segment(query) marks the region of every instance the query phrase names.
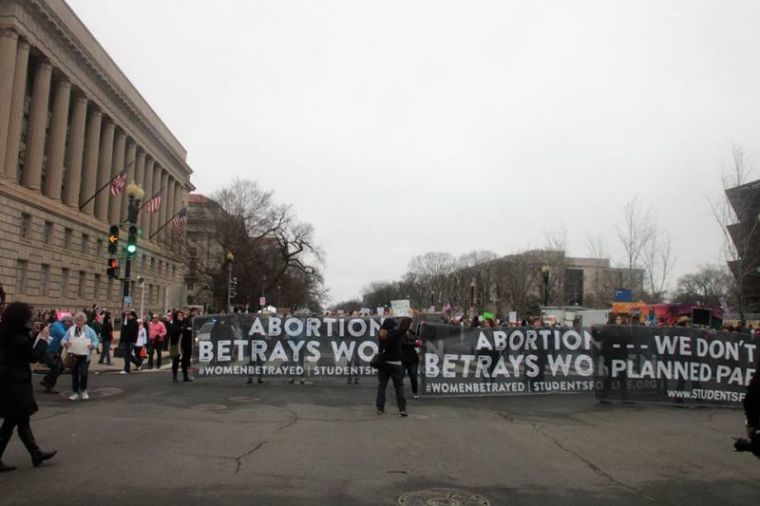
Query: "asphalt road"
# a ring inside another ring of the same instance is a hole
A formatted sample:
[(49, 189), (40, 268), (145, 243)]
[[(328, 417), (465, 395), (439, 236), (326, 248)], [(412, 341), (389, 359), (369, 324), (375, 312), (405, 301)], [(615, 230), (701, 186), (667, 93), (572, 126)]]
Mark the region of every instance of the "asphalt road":
[[(329, 504), (392, 505), (409, 492), (446, 488), (480, 496), (492, 505), (701, 504), (707, 505), (754, 504), (760, 496), (760, 461), (748, 453), (733, 453), (731, 436), (740, 434), (743, 420), (739, 410), (682, 408), (646, 405), (599, 405), (586, 395), (410, 400), (408, 419), (396, 416), (390, 387), (387, 415), (377, 416), (373, 406), (375, 379), (369, 378), (354, 386), (332, 379), (291, 385), (281, 378), (247, 386), (243, 378), (202, 379), (190, 384), (171, 384), (169, 373), (151, 371), (126, 376), (104, 373), (90, 376), (91, 401), (70, 402), (62, 395), (37, 394), (41, 409), (32, 422), (38, 440), (45, 449), (56, 448), (60, 454), (35, 470), (18, 439), (12, 439), (3, 461), (20, 466), (18, 470), (0, 475), (0, 504), (144, 504), (252, 504), (256, 505)], [(70, 387), (70, 378), (63, 377), (59, 387)], [(485, 504), (465, 500), (458, 496), (459, 504)], [(408, 497), (405, 504), (424, 504)]]

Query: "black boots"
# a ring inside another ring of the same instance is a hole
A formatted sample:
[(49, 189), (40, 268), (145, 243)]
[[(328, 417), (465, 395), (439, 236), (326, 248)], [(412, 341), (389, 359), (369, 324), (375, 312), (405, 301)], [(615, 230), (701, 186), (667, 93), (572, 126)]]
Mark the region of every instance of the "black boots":
[(0, 472), (6, 472), (11, 471), (17, 468), (14, 466), (9, 466), (4, 464), (1, 459), (5, 449), (8, 443), (8, 437), (0, 434)]
[(24, 445), (31, 455), (33, 465), (38, 468), (42, 463), (42, 462), (51, 458), (57, 454), (57, 451), (47, 452), (42, 452), (37, 445), (30, 426), (28, 425), (22, 427), (18, 427), (18, 433)]

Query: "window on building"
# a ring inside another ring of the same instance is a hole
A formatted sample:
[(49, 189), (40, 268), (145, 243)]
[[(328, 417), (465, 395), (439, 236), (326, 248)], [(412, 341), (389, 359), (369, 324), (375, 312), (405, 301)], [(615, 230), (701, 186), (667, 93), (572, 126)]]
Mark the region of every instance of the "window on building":
[(150, 262), (150, 271), (151, 273), (155, 272), (155, 258), (153, 257), (151, 257)]
[(81, 250), (80, 250), (83, 254), (87, 252), (89, 237), (87, 234), (82, 234), (81, 241)]
[(86, 279), (86, 273), (83, 271), (79, 271), (79, 273), (77, 293), (78, 298), (84, 298), (85, 287)]
[(162, 262), (160, 259), (158, 262), (157, 272), (157, 276), (158, 274), (160, 276), (162, 273)]
[(103, 252), (103, 245), (104, 241), (102, 239), (98, 239), (96, 242), (96, 255), (99, 259), (102, 256)]
[(114, 279), (109, 277), (108, 279), (107, 286), (107, 291), (105, 299), (105, 301), (110, 301), (112, 298), (114, 283)]
[(31, 215), (25, 213), (21, 213), (19, 227), (20, 225), (20, 237), (23, 239), (31, 239)]
[(28, 263), (26, 260), (17, 259), (16, 276), (16, 294), (22, 294), (26, 292), (26, 288)]
[(50, 265), (46, 264), (41, 264), (40, 283), (40, 295), (45, 296), (49, 295), (48, 284), (49, 286), (50, 269)]
[(187, 287), (188, 291), (193, 291), (194, 289), (194, 284), (192, 282), (188, 282), (190, 283), (187, 283)]
[(69, 272), (70, 272), (68, 268), (62, 268), (61, 273), (61, 297), (65, 300), (68, 295), (69, 276)]
[(65, 228), (64, 234), (64, 238), (63, 243), (64, 249), (69, 249), (71, 242), (71, 237), (74, 231), (70, 228)]
[(53, 223), (49, 221), (45, 221), (44, 226), (43, 243), (47, 245), (52, 244), (53, 240)]
[(97, 274), (94, 275), (94, 279), (93, 298), (95, 303), (100, 303), (100, 291), (101, 279), (101, 275)]

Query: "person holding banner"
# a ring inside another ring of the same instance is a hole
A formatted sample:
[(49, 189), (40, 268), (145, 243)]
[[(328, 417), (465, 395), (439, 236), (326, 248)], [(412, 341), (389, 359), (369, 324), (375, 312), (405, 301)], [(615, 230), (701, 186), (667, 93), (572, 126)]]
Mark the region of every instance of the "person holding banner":
[(405, 317), (401, 319), (401, 326), (392, 318), (388, 318), (383, 321), (378, 337), (379, 355), (382, 359), (382, 363), (378, 369), (378, 387), (376, 401), (377, 415), (385, 414), (385, 391), (389, 380), (393, 380), (397, 403), (400, 416), (404, 417), (408, 416), (406, 409), (406, 400), (404, 395), (401, 340), (411, 325), (411, 319)]
[(402, 337), (402, 354), (404, 374), (409, 376), (412, 390), (413, 398), (419, 398), (418, 391), (418, 376), (419, 356), (417, 350), (418, 342), (417, 337), (410, 328)]

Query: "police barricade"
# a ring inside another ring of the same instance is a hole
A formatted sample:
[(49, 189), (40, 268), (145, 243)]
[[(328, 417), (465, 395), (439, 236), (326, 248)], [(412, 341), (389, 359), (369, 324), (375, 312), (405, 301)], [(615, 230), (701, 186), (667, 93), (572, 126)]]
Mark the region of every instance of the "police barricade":
[(372, 376), (376, 371), (368, 364), (378, 350), (377, 339), (381, 323), (379, 318), (282, 317), (242, 313), (196, 316), (193, 321), (194, 354), (198, 364), (198, 376), (286, 377), (293, 378), (320, 377), (353, 377)]
[(427, 396), (510, 395), (574, 393), (593, 393), (598, 400), (637, 401), (739, 407), (754, 372), (758, 358), (756, 342), (746, 335), (680, 327), (608, 326), (588, 329), (564, 328), (470, 328), (423, 323), (418, 331), (425, 338), (421, 371), (422, 392)]

